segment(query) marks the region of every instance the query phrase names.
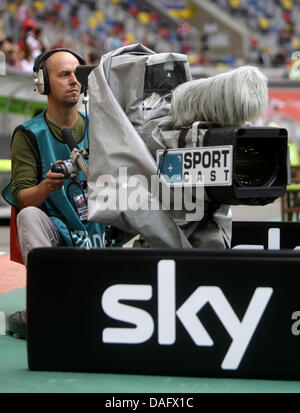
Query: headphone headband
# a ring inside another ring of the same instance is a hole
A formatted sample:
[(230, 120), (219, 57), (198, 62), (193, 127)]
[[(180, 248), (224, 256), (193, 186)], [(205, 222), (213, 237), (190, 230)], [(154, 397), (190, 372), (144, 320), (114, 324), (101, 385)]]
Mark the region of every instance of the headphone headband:
[(41, 67), (42, 64), (53, 54), (59, 52), (68, 52), (74, 55), (78, 60), (81, 66), (82, 65), (86, 65), (86, 61), (85, 60), (81, 55), (76, 52), (69, 49), (63, 48), (56, 48), (42, 53), (36, 57), (33, 68), (33, 72), (37, 72)]
[(46, 95), (50, 93), (50, 85), (48, 73), (47, 68), (43, 67), (43, 63), (53, 54), (59, 52), (67, 52), (71, 54), (78, 59), (80, 65), (86, 65), (85, 59), (79, 54), (69, 49), (63, 48), (56, 48), (42, 53), (36, 57), (33, 68), (33, 72), (34, 84), (37, 88), (40, 94)]

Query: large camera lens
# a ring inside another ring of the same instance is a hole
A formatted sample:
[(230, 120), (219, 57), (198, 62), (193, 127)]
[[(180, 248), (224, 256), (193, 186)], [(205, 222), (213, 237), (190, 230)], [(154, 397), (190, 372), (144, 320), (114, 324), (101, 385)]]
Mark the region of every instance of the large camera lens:
[(234, 176), (237, 186), (258, 187), (270, 185), (275, 180), (276, 161), (276, 157), (272, 147), (272, 143), (268, 140), (261, 140), (258, 138), (243, 138), (237, 140), (235, 156), (235, 172)]

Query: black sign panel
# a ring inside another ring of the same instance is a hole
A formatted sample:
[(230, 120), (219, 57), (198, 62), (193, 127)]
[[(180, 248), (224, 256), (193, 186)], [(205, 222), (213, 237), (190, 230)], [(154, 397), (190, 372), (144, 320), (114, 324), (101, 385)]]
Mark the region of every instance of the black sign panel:
[(29, 369), (37, 370), (77, 371), (211, 377), (278, 379), (300, 379), (299, 345), (300, 341), (300, 256), (298, 252), (276, 251), (223, 251), (128, 249), (104, 249), (53, 248), (33, 250), (29, 256), (27, 288), (27, 307), (28, 327), (27, 336)]
[(300, 222), (262, 222), (234, 221), (232, 224), (232, 248), (255, 249), (273, 249), (277, 250), (279, 249), (300, 250)]

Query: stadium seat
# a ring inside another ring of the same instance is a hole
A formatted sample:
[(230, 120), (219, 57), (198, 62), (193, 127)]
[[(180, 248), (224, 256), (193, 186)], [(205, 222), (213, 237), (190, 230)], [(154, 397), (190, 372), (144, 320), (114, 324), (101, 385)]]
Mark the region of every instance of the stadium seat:
[(11, 208), (10, 229), (10, 257), (11, 261), (18, 262), (16, 263), (24, 264), (22, 256), (19, 242), (17, 234), (17, 226), (16, 219), (18, 211), (16, 207), (12, 206)]

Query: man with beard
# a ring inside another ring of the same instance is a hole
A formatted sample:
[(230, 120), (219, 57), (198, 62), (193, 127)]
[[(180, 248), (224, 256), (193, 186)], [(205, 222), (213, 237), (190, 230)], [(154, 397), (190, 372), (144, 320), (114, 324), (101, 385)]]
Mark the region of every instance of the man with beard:
[[(24, 264), (27, 265), (27, 257), (31, 249), (39, 247), (75, 246), (84, 247), (105, 247), (104, 241), (105, 227), (99, 223), (87, 222), (87, 197), (85, 193), (83, 174), (79, 172), (77, 182), (66, 178), (64, 174), (51, 171), (51, 165), (70, 158), (70, 150), (64, 140), (62, 131), (67, 128), (71, 131), (78, 147), (88, 148), (87, 126), (88, 120), (87, 116), (78, 111), (77, 105), (81, 91), (81, 86), (75, 75), (76, 66), (86, 64), (84, 59), (77, 53), (67, 49), (55, 49), (43, 53), (36, 58), (33, 70), (34, 74), (35, 84), (40, 94), (47, 95), (48, 103), (47, 109), (15, 129), (13, 136), (11, 149), (12, 169), (12, 176), (11, 185), (5, 190), (11, 194), (12, 203), (17, 209), (17, 233)], [(16, 314), (17, 321), (24, 321), (26, 313), (22, 311)]]

